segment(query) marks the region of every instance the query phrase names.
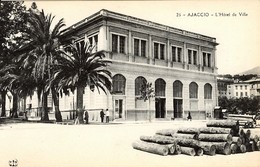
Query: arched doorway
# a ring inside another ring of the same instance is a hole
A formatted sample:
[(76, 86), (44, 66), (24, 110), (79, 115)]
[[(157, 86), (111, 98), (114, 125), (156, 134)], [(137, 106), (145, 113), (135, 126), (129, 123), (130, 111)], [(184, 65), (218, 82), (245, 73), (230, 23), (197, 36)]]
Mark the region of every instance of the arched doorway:
[(182, 82), (181, 82), (178, 80), (176, 80), (173, 84), (173, 110), (174, 108), (173, 117), (176, 118), (182, 118), (183, 116), (183, 98), (182, 94), (183, 86)]
[(160, 78), (155, 81), (155, 118), (165, 118), (166, 114), (166, 103), (165, 92), (166, 82), (162, 79)]
[(112, 89), (113, 99), (113, 109), (114, 107), (113, 118), (116, 119), (125, 119), (125, 95), (126, 79), (123, 75), (119, 74), (115, 74), (117, 75), (113, 76), (113, 82), (112, 80), (113, 86), (113, 91)]

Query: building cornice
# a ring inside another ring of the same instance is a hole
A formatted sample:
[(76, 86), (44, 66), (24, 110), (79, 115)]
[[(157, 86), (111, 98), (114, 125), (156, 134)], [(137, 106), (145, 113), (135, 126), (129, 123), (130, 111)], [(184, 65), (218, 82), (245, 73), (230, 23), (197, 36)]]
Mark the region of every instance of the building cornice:
[(95, 13), (88, 17), (76, 23), (62, 31), (62, 35), (65, 35), (69, 33), (74, 31), (79, 28), (90, 23), (95, 20), (101, 18), (110, 18), (127, 22), (144, 26), (173, 33), (176, 34), (201, 40), (207, 41), (213, 43), (215, 46), (219, 44), (217, 43), (216, 42), (216, 38), (211, 37), (196, 33), (180, 29), (168, 26), (150, 21), (134, 17), (118, 13), (114, 12), (104, 9), (103, 9), (96, 13)]

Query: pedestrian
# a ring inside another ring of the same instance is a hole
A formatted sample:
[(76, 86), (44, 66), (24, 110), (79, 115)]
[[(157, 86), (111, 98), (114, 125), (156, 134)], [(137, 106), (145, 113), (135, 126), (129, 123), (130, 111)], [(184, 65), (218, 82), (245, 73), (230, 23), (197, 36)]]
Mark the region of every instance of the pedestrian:
[(109, 123), (109, 112), (107, 108), (106, 110), (106, 114), (105, 112), (106, 118), (106, 123)]
[(87, 109), (86, 111), (85, 109), (84, 114), (85, 123), (88, 124), (89, 116)]
[(187, 120), (189, 121), (193, 120), (192, 119), (190, 112), (188, 112), (188, 115)]
[(101, 123), (102, 122), (103, 124), (104, 118), (105, 112), (104, 114), (103, 108), (100, 112)]
[(79, 107), (76, 112), (76, 117), (74, 125), (75, 123), (75, 125), (79, 124), (79, 109), (80, 111)]

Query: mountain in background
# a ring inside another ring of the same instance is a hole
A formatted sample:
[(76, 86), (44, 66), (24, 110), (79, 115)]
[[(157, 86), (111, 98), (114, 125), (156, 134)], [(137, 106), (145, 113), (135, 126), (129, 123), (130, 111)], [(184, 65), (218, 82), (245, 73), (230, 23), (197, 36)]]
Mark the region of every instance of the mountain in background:
[(256, 66), (258, 67), (255, 67), (249, 70), (239, 73), (238, 75), (242, 75), (255, 74), (260, 75), (260, 66)]

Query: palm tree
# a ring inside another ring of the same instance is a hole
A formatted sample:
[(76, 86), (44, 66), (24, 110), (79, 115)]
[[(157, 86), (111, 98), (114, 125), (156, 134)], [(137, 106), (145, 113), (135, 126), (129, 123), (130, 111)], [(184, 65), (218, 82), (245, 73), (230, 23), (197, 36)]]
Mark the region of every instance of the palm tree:
[[(1, 111), (2, 109), (0, 117), (5, 117), (6, 115), (6, 94), (7, 94), (6, 90), (2, 87), (0, 85), (0, 89), (1, 99), (0, 97), (1, 101), (0, 100), (1, 107)], [(0, 60), (0, 67), (2, 67), (0, 70), (5, 66), (4, 61)], [(1, 78), (6, 74), (0, 71), (0, 76)]]
[[(43, 10), (35, 13), (31, 12), (28, 20), (30, 27), (27, 31), (25, 39), (29, 40), (30, 46), (32, 48), (28, 54), (23, 54), (24, 65), (25, 66), (33, 66), (32, 71), (32, 75), (35, 79), (38, 84), (37, 86), (38, 96), (42, 102), (42, 108), (41, 121), (48, 121), (49, 119), (48, 115), (47, 98), (50, 90), (46, 89), (47, 82), (50, 78), (52, 74), (52, 70), (50, 68), (54, 62), (57, 55), (56, 52), (59, 47), (60, 29), (65, 25), (63, 19), (59, 20), (52, 30), (51, 27), (54, 17), (50, 14), (45, 15)], [(54, 102), (56, 115), (59, 117), (56, 117), (57, 121), (61, 121), (62, 120), (60, 112), (58, 107), (58, 101), (55, 98)], [(50, 91), (54, 92), (57, 90), (52, 90)], [(52, 97), (58, 98), (56, 95)], [(54, 87), (50, 87), (51, 90)]]
[(111, 89), (111, 73), (105, 68), (112, 62), (103, 59), (104, 55), (104, 51), (100, 51), (92, 53), (93, 46), (92, 48), (88, 43), (83, 44), (71, 44), (70, 46), (71, 52), (60, 51), (61, 55), (57, 61), (53, 66), (54, 74), (51, 80), (50, 85), (56, 82), (59, 82), (57, 89), (60, 90), (69, 88), (72, 91), (77, 90), (77, 103), (78, 115), (80, 123), (84, 122), (83, 121), (83, 95), (85, 89), (88, 85), (93, 92), (95, 88), (100, 92), (100, 88), (105, 93)]
[(18, 110), (18, 106), (19, 98), (23, 97), (30, 96), (33, 94), (34, 88), (33, 90), (35, 84), (32, 79), (33, 78), (28, 78), (28, 76), (26, 76), (25, 69), (22, 69), (17, 63), (13, 62), (12, 64), (7, 65), (0, 70), (1, 73), (5, 73), (6, 74), (2, 76), (0, 80), (0, 86), (6, 91), (7, 91), (11, 92), (13, 100), (13, 103), (11, 117), (16, 118), (18, 117), (18, 113), (17, 115)]

